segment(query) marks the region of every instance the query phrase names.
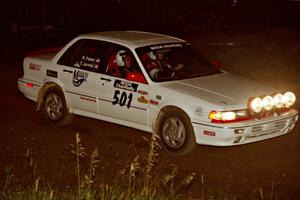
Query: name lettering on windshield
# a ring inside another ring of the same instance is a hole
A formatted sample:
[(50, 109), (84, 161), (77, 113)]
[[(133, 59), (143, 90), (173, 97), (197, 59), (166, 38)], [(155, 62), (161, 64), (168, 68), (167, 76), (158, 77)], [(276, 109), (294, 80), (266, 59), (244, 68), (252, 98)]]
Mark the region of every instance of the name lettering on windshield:
[(155, 50), (167, 48), (178, 47), (183, 47), (183, 45), (178, 43), (176, 44), (166, 44), (158, 45), (150, 47), (151, 50)]

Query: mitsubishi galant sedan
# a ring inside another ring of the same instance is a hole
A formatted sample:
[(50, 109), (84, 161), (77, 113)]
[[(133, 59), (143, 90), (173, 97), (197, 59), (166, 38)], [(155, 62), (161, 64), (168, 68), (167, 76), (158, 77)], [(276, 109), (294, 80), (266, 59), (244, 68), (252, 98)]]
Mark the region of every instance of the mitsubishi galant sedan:
[(25, 74), (17, 80), (19, 89), (27, 98), (37, 102), (37, 107), (51, 123), (62, 125), (70, 122), (74, 114), (106, 121), (142, 130), (151, 133), (155, 132), (160, 136), (163, 147), (170, 153), (178, 155), (188, 153), (198, 144), (221, 146), (227, 146), (244, 144), (263, 140), (290, 133), (298, 120), (298, 113), (293, 107), (296, 100), (295, 94), (290, 91), (281, 91), (254, 81), (233, 75), (221, 69), (203, 56), (187, 42), (181, 39), (165, 35), (146, 32), (126, 31), (103, 32), (80, 35), (71, 41), (64, 47), (60, 49), (49, 49), (31, 53), (24, 60), (23, 69)]

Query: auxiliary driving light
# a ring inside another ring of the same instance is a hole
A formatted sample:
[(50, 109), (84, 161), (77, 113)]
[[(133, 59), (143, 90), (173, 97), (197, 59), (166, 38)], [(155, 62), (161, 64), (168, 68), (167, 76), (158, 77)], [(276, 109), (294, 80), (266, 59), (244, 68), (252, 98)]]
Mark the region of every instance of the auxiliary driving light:
[(263, 107), (263, 101), (259, 98), (252, 98), (254, 99), (250, 100), (249, 104), (250, 108), (254, 113), (258, 113), (262, 111)]
[(263, 106), (264, 110), (268, 111), (272, 110), (274, 105), (273, 98), (270, 96), (265, 96), (262, 101)]
[(249, 99), (248, 108), (253, 112), (258, 114), (259, 113), (263, 111), (271, 111), (273, 108), (280, 109), (285, 107), (288, 108), (295, 104), (296, 98), (295, 94), (292, 92), (287, 92), (283, 94), (279, 93), (278, 93), (271, 96), (268, 95), (260, 98), (258, 97)]
[(284, 96), (281, 94), (280, 93), (276, 94), (273, 98), (274, 106), (279, 109), (284, 107), (284, 103), (285, 105), (284, 100)]
[(286, 107), (290, 107), (295, 103), (296, 99), (296, 97), (294, 93), (292, 92), (286, 92), (283, 96), (283, 101)]

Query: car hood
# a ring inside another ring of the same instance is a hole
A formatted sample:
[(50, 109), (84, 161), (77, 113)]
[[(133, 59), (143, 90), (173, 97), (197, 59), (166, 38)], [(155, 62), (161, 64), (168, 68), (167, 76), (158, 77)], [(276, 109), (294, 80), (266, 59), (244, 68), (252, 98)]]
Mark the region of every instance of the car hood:
[(269, 95), (275, 92), (275, 89), (260, 83), (253, 81), (227, 73), (223, 73), (221, 74), (194, 78), (170, 82), (163, 84), (163, 87), (183, 93), (187, 95), (202, 99), (208, 102), (224, 106), (230, 106), (245, 107), (250, 97), (259, 97), (263, 95)]

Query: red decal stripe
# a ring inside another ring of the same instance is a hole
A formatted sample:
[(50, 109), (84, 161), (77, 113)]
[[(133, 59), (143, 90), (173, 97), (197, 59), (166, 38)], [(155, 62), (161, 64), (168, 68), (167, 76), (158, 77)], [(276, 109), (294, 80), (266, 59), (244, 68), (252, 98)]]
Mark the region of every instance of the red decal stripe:
[(205, 135), (210, 136), (214, 136), (217, 134), (215, 132), (204, 130), (203, 133)]
[(153, 100), (148, 101), (150, 102), (150, 104), (154, 105), (158, 105), (159, 103), (160, 102)]

